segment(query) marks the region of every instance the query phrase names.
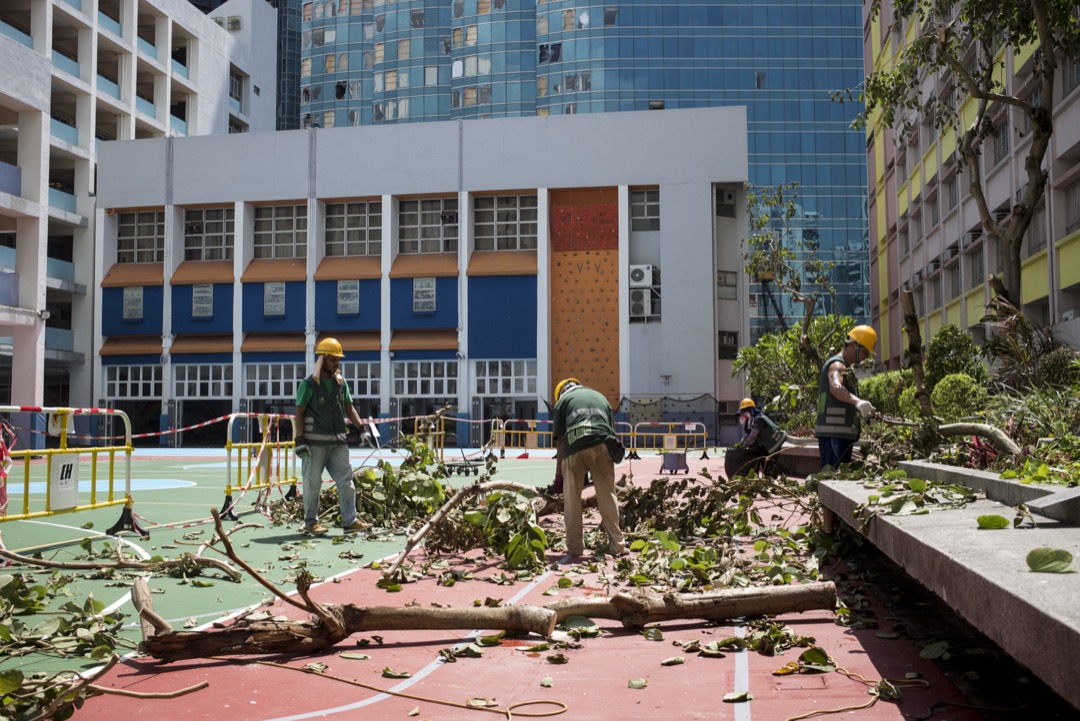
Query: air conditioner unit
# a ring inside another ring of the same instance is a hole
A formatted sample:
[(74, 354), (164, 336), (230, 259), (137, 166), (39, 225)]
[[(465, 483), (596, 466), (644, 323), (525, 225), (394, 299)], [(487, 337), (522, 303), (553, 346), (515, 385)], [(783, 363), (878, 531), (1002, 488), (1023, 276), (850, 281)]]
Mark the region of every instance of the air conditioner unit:
[(630, 318), (644, 318), (652, 315), (652, 293), (650, 288), (641, 288), (630, 291)]
[(734, 190), (724, 189), (719, 189), (717, 193), (717, 203), (723, 205), (734, 205), (736, 201), (736, 195)]
[(994, 211), (994, 214), (996, 222), (1001, 223), (1009, 215), (1010, 211), (1005, 209), (1001, 210)]
[(960, 239), (960, 248), (967, 248), (976, 242), (981, 236), (981, 231), (964, 233)]
[(1015, 203), (1020, 204), (1028, 188), (1028, 184), (1024, 183), (1016, 190), (1015, 195)]
[(629, 269), (629, 286), (632, 288), (648, 288), (653, 285), (654, 269), (653, 265), (631, 265)]
[(750, 308), (756, 308), (758, 304), (758, 295), (755, 293), (750, 293), (748, 297), (748, 304)]
[(918, 285), (922, 282), (923, 278), (923, 271), (920, 270), (916, 272), (913, 278), (913, 285)]
[(1075, 314), (1073, 309), (1070, 309), (1063, 312), (1061, 318), (1063, 322), (1072, 321), (1075, 315)]

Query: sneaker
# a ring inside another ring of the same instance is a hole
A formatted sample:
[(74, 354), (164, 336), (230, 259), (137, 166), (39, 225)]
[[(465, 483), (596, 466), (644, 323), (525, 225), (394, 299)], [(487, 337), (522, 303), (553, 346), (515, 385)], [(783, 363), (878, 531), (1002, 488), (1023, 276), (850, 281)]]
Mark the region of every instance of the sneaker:
[(353, 533), (362, 531), (367, 530), (370, 526), (370, 524), (363, 522), (359, 520), (355, 520), (353, 523), (348, 526), (344, 527), (343, 532), (346, 533)]
[(314, 536), (321, 536), (328, 533), (328, 529), (324, 527), (316, 521), (314, 524), (305, 525), (302, 529), (302, 533), (305, 535)]

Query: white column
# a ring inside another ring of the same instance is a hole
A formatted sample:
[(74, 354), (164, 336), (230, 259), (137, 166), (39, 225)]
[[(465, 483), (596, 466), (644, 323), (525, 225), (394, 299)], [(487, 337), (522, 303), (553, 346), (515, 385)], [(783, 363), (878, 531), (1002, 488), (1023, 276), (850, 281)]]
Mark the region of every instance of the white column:
[(537, 330), (537, 402), (538, 416), (546, 407), (544, 403), (553, 386), (551, 376), (550, 325), (550, 268), (551, 258), (549, 213), (550, 215), (550, 195), (547, 188), (539, 188), (537, 192), (537, 234)]
[(621, 185), (618, 188), (618, 274), (619, 338), (618, 342), (619, 352), (619, 393), (621, 399), (631, 394), (629, 307), (629, 287), (630, 195), (629, 186)]
[(397, 245), (396, 241), (398, 229), (397, 203), (393, 195), (383, 195), (381, 199), (382, 213), (381, 273), (380, 288), (380, 367), (381, 371), (380, 394), (380, 408), (388, 412), (392, 387), (392, 362), (389, 349), (391, 336), (390, 270), (397, 253)]

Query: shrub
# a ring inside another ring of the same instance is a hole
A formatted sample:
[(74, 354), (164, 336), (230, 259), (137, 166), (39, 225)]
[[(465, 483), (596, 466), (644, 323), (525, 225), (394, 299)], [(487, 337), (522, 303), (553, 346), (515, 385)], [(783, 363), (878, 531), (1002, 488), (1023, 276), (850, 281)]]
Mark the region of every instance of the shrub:
[(1060, 387), (1074, 385), (1078, 379), (1078, 373), (1080, 369), (1077, 365), (1077, 353), (1067, 346), (1060, 346), (1036, 358), (1030, 377), (1030, 385), (1034, 387)]
[(985, 387), (969, 375), (962, 373), (953, 373), (942, 378), (931, 393), (931, 403), (937, 416), (941, 417), (944, 422), (953, 422), (976, 415), (984, 417), (988, 398)]
[(942, 327), (930, 342), (927, 350), (925, 362), (925, 380), (928, 390), (932, 391), (941, 380), (948, 375), (956, 373), (963, 373), (982, 385), (988, 380), (988, 371), (980, 357), (980, 351), (969, 332), (951, 324)]
[(869, 401), (875, 408), (886, 415), (898, 415), (900, 411), (900, 394), (909, 387), (913, 387), (913, 373), (909, 368), (897, 371), (888, 371), (876, 374), (859, 382), (858, 396)]
[(901, 416), (910, 419), (918, 419), (922, 416), (918, 400), (916, 394), (916, 389), (913, 384), (903, 390), (899, 395), (898, 402), (898, 409)]

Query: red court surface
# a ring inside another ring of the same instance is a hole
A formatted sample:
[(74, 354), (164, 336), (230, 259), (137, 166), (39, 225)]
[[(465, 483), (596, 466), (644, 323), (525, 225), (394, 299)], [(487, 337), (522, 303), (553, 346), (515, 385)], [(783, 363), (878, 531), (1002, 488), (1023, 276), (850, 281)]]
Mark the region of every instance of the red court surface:
[[(752, 652), (732, 653), (720, 659), (682, 653), (675, 641), (701, 640), (702, 644), (738, 634), (738, 627), (689, 622), (662, 624), (663, 641), (652, 641), (611, 621), (598, 621), (605, 634), (582, 640), (580, 648), (532, 653), (524, 651), (541, 637), (515, 638), (484, 649), (482, 657), (442, 662), (438, 651), (470, 641), (469, 631), (419, 631), (358, 634), (329, 650), (311, 656), (211, 659), (163, 664), (152, 659), (134, 658), (117, 667), (99, 684), (138, 692), (167, 692), (207, 681), (210, 687), (180, 698), (155, 700), (102, 696), (90, 699), (76, 717), (79, 721), (114, 720), (146, 713), (149, 717), (242, 721), (320, 718), (351, 719), (440, 719), (493, 718), (491, 712), (536, 700), (557, 701), (560, 705), (513, 707), (513, 717), (554, 714), (577, 721), (621, 719), (694, 718), (781, 721), (810, 713), (861, 706), (871, 700), (867, 686), (840, 674), (775, 676), (772, 672), (798, 657), (799, 649), (771, 658)], [(930, 708), (938, 702), (963, 703), (963, 699), (932, 662), (918, 657), (919, 646), (903, 639), (881, 639), (874, 629), (854, 631), (833, 624), (833, 612), (818, 611), (781, 617), (799, 634), (813, 636), (838, 665), (875, 683), (881, 678), (899, 679), (916, 672), (929, 683), (927, 688), (904, 689), (900, 704), (878, 700), (872, 707), (841, 715), (861, 719), (979, 719), (975, 712), (949, 705)], [(476, 565), (475, 579), (444, 588), (429, 576), (392, 594), (375, 587), (380, 573), (365, 567), (313, 588), (312, 597), (322, 603), (399, 606), (412, 603), (469, 606), (490, 597), (509, 603), (544, 605), (575, 594), (613, 593), (594, 572), (583, 573), (584, 585), (552, 595), (543, 595), (564, 573), (575, 577), (584, 566), (560, 565), (527, 583), (498, 585), (480, 580), (501, 573), (494, 565)], [(463, 705), (471, 698), (494, 699), (499, 709), (476, 710), (438, 704), (433, 700), (394, 697), (347, 683), (343, 680)], [(325, 674), (342, 680), (256, 663), (256, 659), (300, 667), (317, 660), (327, 665)], [(750, 691), (753, 701), (725, 704), (723, 695), (734, 691)], [(272, 612), (299, 619), (299, 611), (278, 602)], [(890, 628), (887, 611), (875, 608), (881, 631)], [(412, 674), (408, 679), (383, 678), (383, 668)], [(548, 657), (561, 651), (569, 662), (559, 665), (548, 662)], [(683, 665), (661, 666), (661, 660), (684, 655)], [(367, 661), (340, 657), (344, 652), (369, 654)], [(646, 688), (630, 689), (629, 680), (647, 678)], [(540, 685), (549, 676), (550, 688)]]

